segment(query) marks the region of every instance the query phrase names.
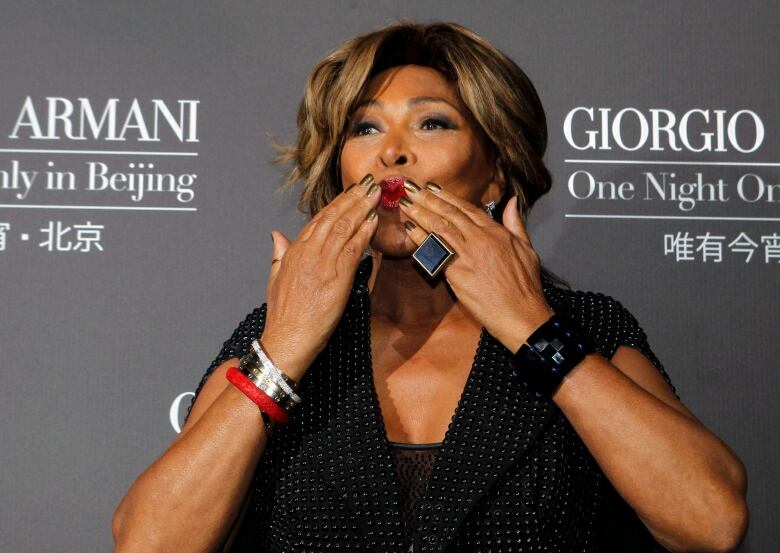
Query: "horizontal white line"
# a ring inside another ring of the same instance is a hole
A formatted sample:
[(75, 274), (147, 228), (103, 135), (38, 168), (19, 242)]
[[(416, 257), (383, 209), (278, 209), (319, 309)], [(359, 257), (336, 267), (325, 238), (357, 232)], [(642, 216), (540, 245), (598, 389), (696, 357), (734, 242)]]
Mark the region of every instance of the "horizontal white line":
[(702, 220), (725, 221), (753, 221), (780, 222), (780, 217), (773, 218), (769, 217), (757, 217), (701, 216), (671, 216), (649, 215), (627, 215), (605, 214), (601, 215), (597, 214), (570, 214), (566, 213), (564, 217), (571, 218), (585, 218), (608, 219), (655, 219), (662, 220), (666, 219), (677, 220)]
[(176, 152), (142, 151), (99, 150), (75, 150), (53, 149), (0, 149), (0, 153), (20, 153), (24, 154), (28, 153), (37, 154), (62, 154), (105, 155), (123, 155), (146, 156), (178, 156), (193, 157), (198, 156), (198, 152)]
[(621, 164), (644, 165), (694, 165), (717, 166), (744, 166), (767, 167), (780, 167), (780, 163), (766, 162), (725, 162), (703, 161), (674, 161), (642, 160), (607, 160), (585, 159), (564, 159), (565, 163), (602, 164)]
[(90, 206), (68, 205), (40, 205), (28, 204), (24, 205), (16, 204), (0, 204), (0, 208), (36, 209), (69, 209), (92, 210), (106, 210), (129, 211), (197, 211), (196, 207), (167, 207), (127, 206)]

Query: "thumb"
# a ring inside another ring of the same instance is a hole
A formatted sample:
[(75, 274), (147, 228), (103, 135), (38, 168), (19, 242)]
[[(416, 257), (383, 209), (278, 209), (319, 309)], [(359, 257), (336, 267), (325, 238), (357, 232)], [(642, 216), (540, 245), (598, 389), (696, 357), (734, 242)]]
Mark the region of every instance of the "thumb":
[(518, 196), (514, 195), (507, 203), (503, 212), (503, 225), (517, 238), (524, 242), (530, 243), (530, 239), (527, 233), (525, 225), (520, 215), (518, 208)]
[(270, 277), (269, 281), (274, 279), (276, 274), (277, 274), (280, 266), (280, 262), (286, 251), (289, 248), (290, 244), (289, 240), (281, 232), (271, 231), (271, 238), (273, 242), (273, 248), (270, 271)]

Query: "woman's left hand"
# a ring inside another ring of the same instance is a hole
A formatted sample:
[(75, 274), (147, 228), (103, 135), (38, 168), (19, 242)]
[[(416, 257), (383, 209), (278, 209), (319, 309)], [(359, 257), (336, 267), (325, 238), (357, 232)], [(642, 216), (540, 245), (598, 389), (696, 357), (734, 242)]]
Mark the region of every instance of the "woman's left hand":
[(406, 196), (413, 204), (408, 206), (401, 204), (401, 209), (417, 227), (407, 231), (413, 241), (419, 246), (431, 231), (442, 237), (456, 254), (442, 270), (448, 284), (467, 310), (496, 338), (514, 353), (525, 342), (528, 336), (550, 317), (554, 312), (547, 302), (543, 292), (540, 273), (540, 260), (532, 245), (518, 211), (516, 195), (509, 200), (503, 213), (503, 226), (489, 216), (486, 211), (443, 189), (432, 188), (425, 185), (415, 192), (408, 189)]

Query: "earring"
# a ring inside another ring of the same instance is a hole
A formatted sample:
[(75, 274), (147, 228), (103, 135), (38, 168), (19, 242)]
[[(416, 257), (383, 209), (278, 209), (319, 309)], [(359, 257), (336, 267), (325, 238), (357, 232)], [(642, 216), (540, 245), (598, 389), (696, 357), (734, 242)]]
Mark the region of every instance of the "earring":
[(495, 219), (494, 212), (496, 208), (496, 202), (491, 200), (491, 201), (484, 205), (484, 207), (483, 207), (488, 214), (491, 218), (491, 219)]

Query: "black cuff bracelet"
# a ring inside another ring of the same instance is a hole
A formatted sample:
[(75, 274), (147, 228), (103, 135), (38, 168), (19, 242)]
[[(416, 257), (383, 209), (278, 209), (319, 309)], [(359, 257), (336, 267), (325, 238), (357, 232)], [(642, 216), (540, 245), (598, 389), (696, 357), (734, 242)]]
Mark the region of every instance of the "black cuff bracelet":
[(555, 314), (528, 337), (527, 344), (522, 345), (512, 358), (512, 363), (514, 368), (513, 375), (517, 377), (524, 375), (537, 397), (551, 397), (563, 379), (586, 355), (595, 351), (595, 342), (579, 325), (569, 318), (559, 314)]

